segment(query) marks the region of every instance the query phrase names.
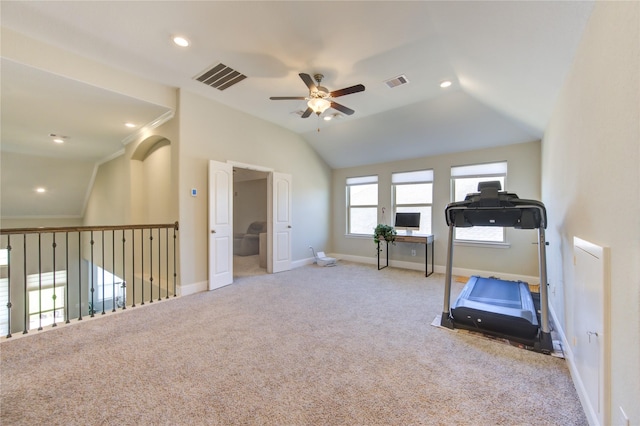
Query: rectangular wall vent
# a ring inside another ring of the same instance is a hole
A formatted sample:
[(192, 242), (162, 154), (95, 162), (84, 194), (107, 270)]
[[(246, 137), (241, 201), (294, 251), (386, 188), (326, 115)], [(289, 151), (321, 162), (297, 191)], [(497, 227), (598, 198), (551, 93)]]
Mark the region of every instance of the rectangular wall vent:
[(405, 75), (401, 75), (385, 81), (384, 83), (390, 88), (394, 88), (400, 85), (407, 84), (409, 81)]
[(246, 76), (235, 70), (221, 63), (204, 72), (199, 76), (194, 79), (222, 91), (246, 78)]

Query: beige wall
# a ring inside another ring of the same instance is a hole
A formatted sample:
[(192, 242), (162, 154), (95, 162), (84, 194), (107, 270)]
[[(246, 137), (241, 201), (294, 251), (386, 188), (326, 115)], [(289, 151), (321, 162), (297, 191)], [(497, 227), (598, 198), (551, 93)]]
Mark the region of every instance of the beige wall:
[(171, 223), (177, 221), (177, 212), (175, 190), (176, 171), (172, 161), (174, 147), (171, 139), (177, 139), (177, 120), (173, 119), (128, 145), (123, 154), (99, 166), (88, 201), (84, 217), (84, 226), (160, 223)]
[(129, 208), (128, 197), (130, 185), (129, 180), (128, 162), (123, 154), (118, 157), (100, 165), (97, 171), (93, 186), (91, 190), (84, 216), (84, 225), (88, 226), (111, 225), (120, 225), (128, 223), (127, 220)]
[[(435, 259), (436, 271), (443, 271), (446, 264), (446, 256), (448, 232), (444, 214), (445, 207), (450, 201), (450, 166), (502, 161), (507, 160), (508, 166), (506, 189), (510, 192), (515, 192), (520, 198), (540, 199), (540, 142), (536, 141), (527, 143), (489, 149), (422, 158), (358, 167), (334, 170), (333, 175), (332, 197), (333, 207), (332, 225), (333, 251), (339, 255), (349, 255), (373, 259), (377, 254), (372, 238), (346, 236), (345, 179), (349, 177), (368, 175), (379, 175), (379, 207), (386, 207), (386, 223), (392, 223), (391, 184), (391, 173), (395, 172), (428, 169), (434, 169), (433, 220), (432, 227), (435, 240)], [(507, 229), (507, 240), (510, 244), (509, 248), (476, 247), (457, 245), (454, 250), (454, 267), (457, 268), (538, 277), (538, 260), (536, 247), (530, 243), (537, 241), (537, 234), (535, 230), (523, 230)], [(416, 247), (417, 257), (410, 257), (410, 245), (398, 245), (390, 248), (390, 258), (402, 261), (424, 263), (424, 250), (420, 247)]]
[(145, 202), (144, 208), (146, 221), (149, 223), (161, 224), (159, 223), (169, 223), (178, 219), (171, 216), (172, 212), (172, 205), (176, 202), (171, 197), (171, 147), (166, 139), (158, 143), (159, 147), (152, 147), (152, 151), (146, 157), (142, 163), (145, 193), (143, 198)]
[(549, 279), (551, 286), (551, 302), (569, 339), (572, 334), (571, 321), (576, 297), (573, 268), (573, 236), (579, 237), (611, 248), (611, 305), (607, 310), (611, 323), (611, 375), (612, 381), (611, 398), (612, 416), (606, 424), (622, 424), (620, 406), (626, 412), (632, 425), (640, 424), (640, 281), (640, 81), (640, 2), (597, 2), (594, 9), (542, 143), (542, 193), (549, 212)]
[(234, 183), (234, 233), (245, 233), (249, 225), (255, 221), (267, 221), (267, 179), (254, 180)]
[[(181, 91), (179, 98), (180, 135), (179, 140), (179, 189), (181, 260), (181, 285), (199, 284), (208, 281), (207, 255), (208, 251), (207, 199), (208, 165), (210, 160), (225, 162), (229, 160), (268, 168), (292, 175), (293, 182), (292, 221), (292, 259), (296, 261), (311, 257), (307, 246), (326, 247), (329, 231), (330, 212), (329, 208), (331, 171), (326, 164), (301, 137), (287, 130), (186, 91)], [(196, 188), (199, 194), (196, 198), (190, 195), (190, 188)]]

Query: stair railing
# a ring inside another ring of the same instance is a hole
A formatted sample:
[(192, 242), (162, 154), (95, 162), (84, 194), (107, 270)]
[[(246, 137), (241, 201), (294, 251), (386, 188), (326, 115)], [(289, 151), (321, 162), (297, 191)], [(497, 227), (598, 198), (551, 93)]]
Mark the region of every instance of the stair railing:
[(60, 322), (69, 323), (74, 319), (80, 321), (86, 316), (100, 315), (177, 296), (177, 246), (178, 222), (171, 224), (26, 228), (0, 229), (0, 333), (8, 338), (20, 330), (24, 335), (33, 330), (41, 330), (45, 327), (56, 327)]

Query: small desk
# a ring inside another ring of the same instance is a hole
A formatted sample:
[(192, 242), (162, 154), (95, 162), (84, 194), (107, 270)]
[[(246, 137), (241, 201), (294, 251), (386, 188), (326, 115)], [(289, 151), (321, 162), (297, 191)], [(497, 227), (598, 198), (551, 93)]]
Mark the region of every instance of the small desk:
[[(416, 243), (425, 245), (425, 276), (427, 277), (434, 273), (434, 247), (433, 249), (434, 237), (432, 234), (414, 234), (410, 235), (400, 234), (401, 235), (396, 235), (395, 242), (406, 243)], [(377, 259), (378, 263), (378, 271), (389, 266), (389, 257), (388, 242), (386, 242), (387, 246), (386, 255), (386, 265), (380, 267), (380, 243), (378, 243)], [(429, 245), (431, 245), (431, 271), (430, 273), (428, 267), (429, 249)]]

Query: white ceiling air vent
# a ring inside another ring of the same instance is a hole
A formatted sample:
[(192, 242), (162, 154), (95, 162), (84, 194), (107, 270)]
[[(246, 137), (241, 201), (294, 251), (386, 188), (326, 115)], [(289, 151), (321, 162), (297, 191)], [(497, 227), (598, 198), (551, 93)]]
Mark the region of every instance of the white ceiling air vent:
[(221, 63), (204, 72), (199, 76), (194, 78), (198, 81), (222, 91), (246, 78), (246, 76), (235, 70)]
[(390, 88), (394, 88), (401, 85), (409, 83), (409, 81), (405, 75), (401, 75), (385, 81), (383, 82)]

